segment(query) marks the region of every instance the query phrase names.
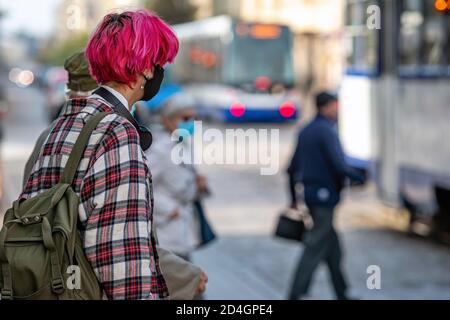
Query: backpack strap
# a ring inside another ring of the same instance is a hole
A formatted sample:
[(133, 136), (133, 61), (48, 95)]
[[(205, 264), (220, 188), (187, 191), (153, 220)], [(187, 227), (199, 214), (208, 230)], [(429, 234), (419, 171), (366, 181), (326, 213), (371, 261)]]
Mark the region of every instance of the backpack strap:
[(96, 114), (89, 120), (83, 128), (76, 141), (69, 158), (62, 175), (60, 179), (60, 183), (66, 183), (71, 185), (75, 176), (77, 170), (80, 162), (84, 154), (85, 149), (92, 133), (100, 121), (106, 116), (112, 113), (106, 112), (101, 112)]
[(10, 265), (8, 264), (8, 260), (6, 256), (5, 246), (5, 242), (8, 229), (5, 224), (0, 232), (0, 267), (2, 272), (3, 278), (3, 287), (1, 291), (1, 300), (12, 300), (13, 293), (12, 290), (12, 282)]

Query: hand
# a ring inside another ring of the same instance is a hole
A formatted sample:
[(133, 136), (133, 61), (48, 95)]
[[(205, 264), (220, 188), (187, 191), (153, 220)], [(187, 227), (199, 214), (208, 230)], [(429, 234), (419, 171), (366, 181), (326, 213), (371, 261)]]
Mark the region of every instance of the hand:
[(175, 209), (169, 216), (169, 221), (172, 221), (178, 219), (180, 217), (180, 213), (178, 209)]
[(209, 187), (208, 186), (207, 178), (205, 176), (201, 175), (197, 175), (196, 180), (199, 191), (204, 192), (208, 192)]
[[(8, 110), (0, 105), (0, 119), (2, 119), (6, 118), (7, 114), (8, 114)], [(0, 103), (1, 105), (1, 101)]]
[(366, 184), (368, 176), (368, 172), (365, 170), (354, 169), (354, 173), (350, 178), (350, 186), (352, 187), (356, 187), (363, 186)]
[(196, 295), (199, 295), (205, 292), (206, 290), (206, 283), (208, 282), (208, 278), (207, 274), (203, 271), (201, 271), (199, 284), (196, 291)]
[(364, 170), (363, 175), (363, 184), (367, 184), (367, 183), (370, 178), (370, 172), (368, 170)]
[(361, 173), (357, 180), (355, 185), (358, 186), (364, 186), (366, 184), (367, 180), (367, 172), (365, 171)]

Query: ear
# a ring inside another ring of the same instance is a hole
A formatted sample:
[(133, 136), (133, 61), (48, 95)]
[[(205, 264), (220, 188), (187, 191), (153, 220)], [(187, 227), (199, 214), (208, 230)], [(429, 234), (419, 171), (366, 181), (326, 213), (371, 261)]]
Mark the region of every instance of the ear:
[(145, 69), (143, 73), (146, 77), (150, 79), (153, 78), (154, 72), (154, 67), (152, 66), (151, 68), (147, 69)]

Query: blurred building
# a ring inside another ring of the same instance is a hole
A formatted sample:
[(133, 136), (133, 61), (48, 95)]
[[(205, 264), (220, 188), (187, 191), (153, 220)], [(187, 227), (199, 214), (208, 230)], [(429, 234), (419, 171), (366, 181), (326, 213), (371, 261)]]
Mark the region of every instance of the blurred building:
[(79, 32), (90, 32), (99, 22), (102, 17), (109, 12), (117, 10), (123, 10), (129, 8), (135, 8), (139, 6), (141, 2), (140, 0), (97, 0), (93, 1), (81, 0), (63, 0), (58, 10), (56, 28), (55, 33), (56, 41), (70, 36), (71, 34)]
[[(241, 5), (236, 7), (237, 1), (229, 1), (229, 8), (238, 12), (241, 17), (246, 20), (257, 20), (275, 23), (282, 23), (287, 24), (291, 27), (293, 31), (300, 33), (315, 33), (324, 34), (337, 32), (341, 29), (343, 22), (343, 0), (335, 0), (331, 1), (327, 0), (241, 0)], [(220, 1), (215, 1), (218, 9), (223, 8), (226, 2)]]
[(198, 9), (196, 15), (198, 19), (203, 19), (215, 15), (213, 9), (213, 1), (209, 0), (191, 0), (191, 3), (197, 7)]

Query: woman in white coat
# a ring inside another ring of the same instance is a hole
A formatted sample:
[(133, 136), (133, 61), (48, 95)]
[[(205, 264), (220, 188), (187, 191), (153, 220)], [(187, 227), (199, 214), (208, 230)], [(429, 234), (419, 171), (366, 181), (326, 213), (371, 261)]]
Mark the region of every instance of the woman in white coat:
[(177, 133), (181, 132), (184, 137), (193, 134), (195, 112), (193, 99), (189, 95), (180, 92), (168, 98), (164, 104), (155, 110), (152, 110), (150, 127), (153, 135), (153, 144), (147, 152), (147, 156), (152, 172), (154, 199), (154, 219), (158, 233), (159, 244), (189, 261), (191, 252), (200, 244), (200, 233), (198, 219), (194, 207), (194, 201), (208, 192), (207, 182), (204, 176), (198, 175), (194, 167), (188, 164), (177, 164), (172, 157), (172, 151), (182, 146), (189, 150), (190, 146), (186, 143), (191, 139), (179, 139), (184, 141), (179, 142)]

